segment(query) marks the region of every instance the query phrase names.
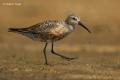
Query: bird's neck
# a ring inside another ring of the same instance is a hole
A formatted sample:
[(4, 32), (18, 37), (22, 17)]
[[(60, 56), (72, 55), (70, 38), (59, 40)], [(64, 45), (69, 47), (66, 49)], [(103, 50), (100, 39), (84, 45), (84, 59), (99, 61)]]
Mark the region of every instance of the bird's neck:
[(68, 24), (66, 24), (66, 27), (70, 33), (71, 32), (75, 29), (75, 26)]
[(65, 23), (67, 26), (69, 28), (74, 30), (75, 29), (75, 25), (70, 23), (67, 21), (65, 21)]

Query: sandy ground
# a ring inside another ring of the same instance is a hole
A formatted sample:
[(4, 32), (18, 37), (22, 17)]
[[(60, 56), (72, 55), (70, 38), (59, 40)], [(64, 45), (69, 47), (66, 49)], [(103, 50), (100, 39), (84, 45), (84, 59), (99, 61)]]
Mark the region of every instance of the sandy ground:
[[(42, 47), (38, 45), (33, 47), (33, 45), (29, 45), (29, 44), (23, 47), (22, 44), (8, 46), (4, 44), (4, 48), (0, 48), (3, 49), (0, 51), (2, 51), (0, 59), (0, 79), (3, 80), (46, 80), (119, 80), (120, 78), (120, 53), (120, 48), (111, 46), (97, 46), (89, 45), (89, 48), (88, 45), (74, 46), (72, 47), (62, 44), (56, 46), (56, 50), (60, 52), (61, 52), (61, 54), (71, 57), (77, 57), (79, 58), (72, 61), (68, 61), (61, 59), (61, 58), (51, 54), (50, 54), (49, 50), (48, 56), (49, 62), (50, 65), (44, 65), (44, 60), (42, 51), (40, 51), (39, 47)], [(67, 49), (69, 48), (73, 48), (73, 50)], [(15, 46), (20, 46), (19, 48)], [(63, 47), (63, 49), (61, 48), (58, 47)], [(15, 53), (18, 52), (17, 54)]]

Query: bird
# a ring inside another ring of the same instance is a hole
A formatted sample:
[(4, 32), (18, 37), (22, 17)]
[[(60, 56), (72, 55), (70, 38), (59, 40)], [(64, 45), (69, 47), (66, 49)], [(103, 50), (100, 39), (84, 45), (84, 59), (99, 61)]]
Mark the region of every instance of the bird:
[(43, 22), (38, 23), (28, 27), (20, 28), (8, 28), (8, 32), (12, 32), (24, 35), (24, 36), (28, 37), (33, 40), (35, 41), (44, 42), (45, 44), (43, 51), (44, 55), (45, 62), (43, 63), (47, 65), (48, 65), (47, 52), (46, 53), (47, 46), (49, 43), (53, 44), (51, 46), (51, 53), (64, 59), (69, 61), (72, 60), (76, 59), (76, 57), (68, 57), (60, 54), (54, 51), (54, 44), (55, 42), (60, 40), (64, 38), (74, 31), (77, 26), (78, 25), (82, 27), (90, 33), (91, 33), (90, 29), (87, 28), (81, 21), (80, 17), (77, 16), (73, 14), (68, 15), (65, 19), (61, 20), (47, 20)]

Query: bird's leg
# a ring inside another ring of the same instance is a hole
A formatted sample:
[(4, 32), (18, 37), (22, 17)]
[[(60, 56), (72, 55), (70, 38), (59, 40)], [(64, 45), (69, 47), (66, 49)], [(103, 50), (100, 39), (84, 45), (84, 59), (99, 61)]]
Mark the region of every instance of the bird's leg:
[(51, 50), (52, 54), (54, 54), (61, 57), (62, 58), (68, 60), (72, 60), (77, 58), (73, 58), (67, 57), (63, 55), (59, 54), (54, 51), (54, 43), (52, 41), (52, 49)]
[(46, 43), (44, 49), (43, 50), (45, 61), (45, 65), (48, 65), (47, 59), (46, 50), (48, 43)]

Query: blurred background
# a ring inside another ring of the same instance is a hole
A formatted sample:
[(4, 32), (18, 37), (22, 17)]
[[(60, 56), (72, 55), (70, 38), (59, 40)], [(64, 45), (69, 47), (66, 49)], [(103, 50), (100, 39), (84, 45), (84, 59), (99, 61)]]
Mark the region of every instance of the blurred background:
[[(19, 35), (9, 33), (9, 35), (8, 36), (7, 29), (10, 27), (27, 27), (34, 24), (50, 19), (63, 19), (68, 15), (72, 13), (76, 14), (76, 15), (80, 16), (82, 22), (91, 29), (93, 33), (90, 35), (82, 29), (75, 29), (77, 30), (73, 33), (76, 35), (71, 35), (71, 37), (72, 38), (69, 38), (65, 41), (72, 40), (78, 40), (80, 41), (75, 41), (75, 43), (86, 43), (91, 40), (93, 40), (92, 37), (94, 37), (94, 41), (93, 44), (112, 45), (118, 45), (120, 44), (119, 33), (120, 13), (119, 9), (120, 5), (119, 6), (120, 1), (118, 0), (95, 0), (90, 0), (92, 1), (86, 0), (70, 0), (72, 1), (66, 0), (58, 0), (60, 1), (52, 0), (53, 1), (45, 0), (46, 1), (38, 0), (35, 1), (31, 0), (24, 0), (26, 1), (20, 0), (10, 0), (12, 1), (6, 0), (1, 0), (0, 3), (1, 3), (0, 8), (0, 33), (1, 31), (0, 38), (0, 42), (8, 43), (8, 42), (12, 43), (16, 42), (18, 43), (20, 41), (31, 42), (31, 41), (21, 38), (21, 36)], [(16, 39), (12, 38), (15, 36), (20, 39)], [(5, 4), (6, 3), (11, 3), (11, 5)], [(77, 35), (78, 33), (79, 35), (79, 36)], [(74, 37), (73, 39), (72, 36)], [(9, 38), (9, 42), (8, 40)]]
[[(68, 56), (79, 56), (80, 58), (72, 63), (77, 65), (84, 64), (88, 64), (115, 65), (120, 66), (120, 14), (120, 0), (0, 0), (0, 64), (43, 64), (44, 60), (43, 56), (42, 51), (44, 44), (45, 43), (35, 42), (28, 38), (18, 34), (8, 32), (8, 28), (13, 27), (27, 27), (40, 22), (51, 19), (53, 20), (56, 19), (60, 20), (65, 18), (69, 14), (73, 13), (77, 15), (81, 18), (81, 20), (92, 32), (92, 34), (90, 34), (82, 28), (78, 27), (76, 29), (73, 33), (66, 38), (60, 41), (56, 42), (55, 48), (57, 52), (64, 53)], [(67, 62), (63, 62), (62, 59), (56, 58), (56, 56), (50, 56), (49, 59), (50, 59), (50, 63), (57, 64), (63, 63), (65, 64)]]

